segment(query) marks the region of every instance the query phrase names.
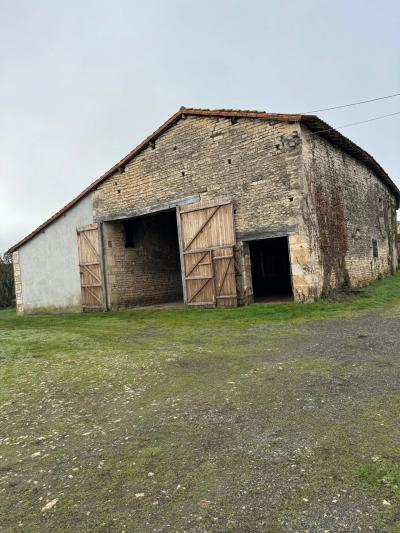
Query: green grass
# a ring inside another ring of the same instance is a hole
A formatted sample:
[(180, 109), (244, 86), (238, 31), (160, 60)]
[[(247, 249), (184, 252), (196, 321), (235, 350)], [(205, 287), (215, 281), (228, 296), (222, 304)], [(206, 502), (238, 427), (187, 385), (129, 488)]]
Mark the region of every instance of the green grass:
[[(331, 355), (328, 343), (325, 354), (317, 348), (325, 339), (312, 337), (318, 319), (329, 326), (330, 335), (337, 335), (340, 327), (335, 319), (349, 319), (374, 314), (377, 326), (396, 317), (400, 304), (400, 276), (382, 280), (341, 301), (323, 301), (313, 304), (259, 305), (229, 310), (137, 310), (89, 314), (17, 317), (13, 311), (0, 311), (0, 531), (257, 531), (313, 530), (315, 523), (322, 530), (339, 531), (335, 516), (349, 524), (356, 508), (358, 524), (365, 529), (372, 524), (375, 530), (395, 530), (394, 518), (400, 510), (399, 490), (400, 395), (392, 380), (399, 375), (399, 354), (368, 347), (368, 339), (352, 340), (340, 359)], [(52, 499), (59, 499), (51, 510), (40, 511)], [(370, 351), (360, 356), (363, 345)], [(391, 506), (381, 505), (386, 498)]]
[(361, 482), (375, 491), (381, 489), (383, 493), (389, 493), (400, 499), (400, 465), (387, 460), (381, 461), (378, 457), (375, 461), (358, 467), (355, 471), (355, 475)]
[[(112, 314), (113, 320), (124, 320), (130, 316), (134, 316), (137, 322), (155, 317), (167, 325), (178, 325), (184, 323), (210, 322), (221, 323), (220, 321), (235, 320), (235, 326), (239, 326), (241, 320), (244, 325), (256, 321), (296, 321), (317, 320), (358, 315), (363, 312), (399, 304), (400, 298), (400, 274), (384, 278), (363, 288), (355, 289), (350, 293), (337, 293), (333, 299), (323, 299), (313, 303), (262, 304), (254, 304), (248, 307), (241, 307), (234, 309), (224, 309), (204, 310), (200, 309), (156, 310), (146, 309), (116, 312)], [(72, 324), (76, 319), (81, 325), (84, 320), (91, 324), (104, 314), (93, 313), (85, 315), (85, 320), (81, 314), (73, 315), (57, 315), (57, 325)], [(18, 317), (18, 324), (28, 326), (31, 322), (36, 325), (54, 324), (54, 315), (28, 316)], [(13, 321), (17, 318), (13, 310), (1, 311), (2, 323)]]

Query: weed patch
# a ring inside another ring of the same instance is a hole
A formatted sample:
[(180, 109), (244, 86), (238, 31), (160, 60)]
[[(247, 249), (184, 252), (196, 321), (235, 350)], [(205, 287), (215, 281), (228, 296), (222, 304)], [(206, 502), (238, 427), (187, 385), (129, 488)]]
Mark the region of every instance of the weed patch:
[(372, 489), (385, 490), (386, 492), (390, 492), (395, 496), (400, 499), (400, 464), (389, 461), (385, 461), (377, 460), (377, 461), (365, 464), (358, 467), (355, 471), (355, 477), (362, 483)]

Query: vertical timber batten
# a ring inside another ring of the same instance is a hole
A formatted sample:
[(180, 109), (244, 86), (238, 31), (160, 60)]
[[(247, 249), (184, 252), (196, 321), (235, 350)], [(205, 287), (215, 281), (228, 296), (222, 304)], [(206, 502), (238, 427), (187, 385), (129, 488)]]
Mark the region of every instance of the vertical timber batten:
[(179, 251), (180, 259), (181, 273), (182, 281), (183, 299), (185, 304), (187, 304), (187, 299), (186, 282), (185, 277), (184, 258), (183, 254), (182, 235), (181, 221), (180, 210), (179, 206), (176, 206), (176, 213), (177, 227), (178, 237)]
[(107, 311), (110, 309), (108, 295), (107, 287), (106, 270), (105, 264), (104, 243), (104, 231), (103, 222), (100, 222), (98, 226), (99, 226), (99, 242), (100, 262), (101, 274), (103, 294), (104, 310)]

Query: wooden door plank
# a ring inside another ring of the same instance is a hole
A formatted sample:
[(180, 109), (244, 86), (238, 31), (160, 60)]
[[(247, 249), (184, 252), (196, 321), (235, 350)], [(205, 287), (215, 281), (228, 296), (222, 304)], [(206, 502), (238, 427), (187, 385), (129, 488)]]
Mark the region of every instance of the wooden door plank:
[(90, 295), (102, 305), (103, 305), (103, 303), (97, 296), (93, 291), (91, 291), (89, 287), (85, 287), (85, 288)]
[(221, 292), (227, 275), (229, 268), (231, 264), (232, 258), (228, 259), (227, 265), (222, 277), (222, 280), (219, 285), (218, 290), (218, 295), (221, 295)]
[[(92, 276), (101, 284), (101, 279), (86, 265), (80, 265)], [(99, 263), (96, 263), (92, 265), (100, 266)]]
[(81, 287), (82, 309), (87, 310), (104, 309), (104, 293), (100, 260), (98, 245), (99, 245), (98, 225), (91, 225), (85, 228), (81, 228), (77, 229), (77, 236)]
[(179, 210), (178, 219), (178, 232), (180, 244), (182, 267), (182, 277), (186, 293), (186, 305), (208, 306), (223, 306), (228, 307), (237, 305), (236, 279), (233, 267), (234, 256), (235, 234), (233, 224), (233, 207), (231, 201), (222, 204), (186, 206), (184, 210)]
[(211, 278), (207, 278), (205, 282), (200, 286), (190, 298), (189, 303), (192, 302), (197, 295), (200, 294), (200, 293), (210, 281), (213, 278), (209, 277)]
[(90, 262), (81, 262), (80, 261), (79, 266), (86, 266), (99, 265), (99, 262), (97, 261), (94, 261)]
[(190, 276), (185, 278), (187, 280), (194, 280), (205, 279), (209, 279), (213, 277), (211, 276)]
[[(96, 248), (95, 248), (90, 240), (87, 235), (86, 232), (80, 232), (80, 236), (81, 234), (89, 246), (92, 250), (96, 257), (97, 256), (98, 258), (99, 252)], [(92, 231), (91, 229), (90, 231)]]
[(200, 227), (195, 234), (189, 241), (185, 246), (184, 250), (186, 251), (189, 247), (209, 223), (220, 208), (222, 206), (216, 206), (209, 217), (202, 223)]
[(213, 256), (213, 259), (216, 260), (231, 258), (233, 258), (233, 255), (221, 255), (219, 256)]
[(193, 266), (190, 270), (190, 271), (186, 273), (186, 279), (190, 278), (189, 277), (192, 273), (202, 261), (208, 253), (208, 251), (207, 250)]
[(187, 306), (193, 306), (210, 307), (215, 307), (215, 302), (213, 301), (207, 301), (203, 302), (188, 302)]

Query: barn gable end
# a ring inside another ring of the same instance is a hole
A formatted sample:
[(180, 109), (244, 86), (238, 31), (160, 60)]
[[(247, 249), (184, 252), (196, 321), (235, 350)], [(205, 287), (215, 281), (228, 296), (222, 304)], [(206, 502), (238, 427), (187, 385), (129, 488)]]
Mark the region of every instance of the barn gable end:
[[(376, 161), (368, 154), (316, 117), (297, 115), (278, 115), (254, 112), (181, 109), (134, 150), (93, 183), (74, 200), (10, 250), (14, 252), (18, 311), (75, 311), (84, 308), (111, 309), (181, 300), (190, 305), (231, 305), (252, 303), (254, 298), (281, 292), (299, 301), (310, 301), (346, 284), (359, 285), (395, 270), (397, 263), (395, 214), (400, 192)], [(86, 258), (78, 257), (77, 228), (89, 225), (92, 242)], [(218, 242), (227, 231), (230, 223), (233, 228), (234, 242), (222, 247)], [(224, 204), (231, 206), (232, 218), (218, 218)], [(191, 228), (184, 226), (189, 219), (179, 214), (184, 211), (199, 210), (190, 219)], [(188, 231), (193, 233), (193, 242), (186, 250), (184, 241)], [(86, 264), (94, 250), (97, 263)]]

